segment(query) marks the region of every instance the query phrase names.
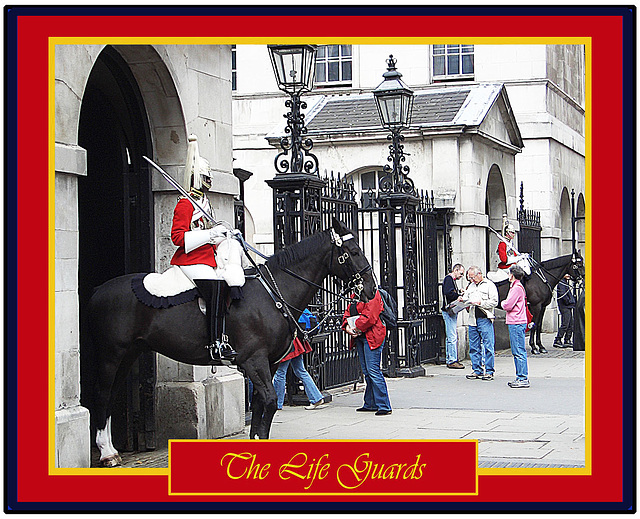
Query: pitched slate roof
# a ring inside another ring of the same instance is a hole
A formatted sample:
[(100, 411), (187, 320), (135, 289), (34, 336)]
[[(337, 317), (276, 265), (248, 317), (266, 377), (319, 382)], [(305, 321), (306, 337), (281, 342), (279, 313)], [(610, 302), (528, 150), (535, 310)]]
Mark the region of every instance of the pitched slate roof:
[[(521, 139), (502, 84), (490, 83), (459, 86), (432, 86), (427, 90), (416, 92), (412, 116), (411, 127), (416, 128), (440, 127), (448, 125), (457, 126), (479, 126), (498, 98), (502, 96), (502, 104), (505, 108), (505, 124), (509, 128), (515, 145), (521, 145)], [(310, 134), (319, 134), (333, 132), (340, 132), (382, 130), (373, 95), (372, 93), (350, 95), (326, 96), (306, 114), (306, 125)]]

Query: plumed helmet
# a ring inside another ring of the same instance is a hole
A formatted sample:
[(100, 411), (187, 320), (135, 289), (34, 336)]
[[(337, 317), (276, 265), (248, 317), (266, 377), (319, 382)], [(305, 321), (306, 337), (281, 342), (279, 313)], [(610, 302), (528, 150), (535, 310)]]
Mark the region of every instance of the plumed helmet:
[(200, 156), (198, 144), (196, 136), (192, 134), (188, 138), (188, 142), (187, 157), (185, 167), (185, 172), (183, 186), (188, 190), (192, 187), (198, 190), (202, 190), (202, 175), (209, 177), (211, 177), (209, 161)]

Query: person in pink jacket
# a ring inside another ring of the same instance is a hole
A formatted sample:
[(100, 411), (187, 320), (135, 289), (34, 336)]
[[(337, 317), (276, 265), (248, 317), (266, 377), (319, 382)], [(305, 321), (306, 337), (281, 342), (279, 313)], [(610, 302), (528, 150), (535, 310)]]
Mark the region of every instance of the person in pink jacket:
[(513, 388), (527, 388), (531, 386), (528, 377), (527, 355), (525, 344), (525, 333), (527, 325), (527, 320), (525, 290), (521, 282), (525, 272), (518, 266), (511, 266), (509, 274), (510, 289), (506, 299), (501, 304), (502, 308), (506, 311), (506, 321), (509, 331), (511, 350), (514, 358), (516, 377), (514, 381), (508, 382), (508, 385)]

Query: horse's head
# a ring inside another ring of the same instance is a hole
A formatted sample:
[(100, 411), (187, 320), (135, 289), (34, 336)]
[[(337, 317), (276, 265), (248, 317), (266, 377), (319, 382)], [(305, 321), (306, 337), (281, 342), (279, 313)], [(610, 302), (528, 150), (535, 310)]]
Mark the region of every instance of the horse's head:
[(585, 275), (585, 271), (584, 262), (582, 257), (579, 251), (577, 251), (572, 254), (571, 265), (568, 272), (574, 281), (576, 280), (583, 279)]
[(376, 285), (373, 278), (371, 266), (360, 247), (357, 240), (357, 236), (341, 222), (333, 217), (330, 233), (332, 244), (339, 250), (331, 252), (333, 259), (331, 263), (330, 273), (349, 284), (360, 297), (361, 301), (368, 301), (374, 297), (376, 292)]

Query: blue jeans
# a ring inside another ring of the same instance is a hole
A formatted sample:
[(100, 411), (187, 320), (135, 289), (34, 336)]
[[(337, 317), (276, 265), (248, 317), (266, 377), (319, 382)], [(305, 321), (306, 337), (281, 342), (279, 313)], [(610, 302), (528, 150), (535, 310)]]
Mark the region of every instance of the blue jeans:
[(458, 313), (453, 318), (447, 311), (442, 311), (446, 334), (446, 364), (450, 364), (458, 360), (457, 349), (457, 321)]
[(514, 358), (516, 377), (519, 380), (526, 380), (528, 377), (528, 373), (527, 356), (525, 344), (525, 336), (526, 324), (509, 324), (508, 327), (509, 331), (511, 351)]
[(480, 375), (494, 373), (494, 353), (495, 339), (493, 323), (489, 318), (476, 318), (477, 326), (469, 326), (469, 343), (473, 372)]
[(304, 386), (305, 392), (311, 404), (315, 404), (324, 398), (315, 384), (312, 378), (305, 368), (302, 354), (289, 360), (281, 362), (274, 376), (273, 382), (277, 397), (277, 408), (282, 409), (284, 402), (286, 379), (286, 373), (290, 364), (296, 377), (300, 379)]
[(391, 406), (388, 393), (387, 385), (381, 370), (381, 362), (384, 343), (378, 348), (371, 350), (367, 341), (362, 335), (355, 339), (356, 349), (366, 384), (364, 395), (364, 407), (368, 409), (387, 410), (391, 410)]

